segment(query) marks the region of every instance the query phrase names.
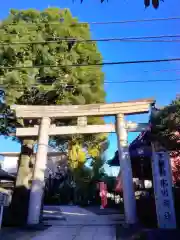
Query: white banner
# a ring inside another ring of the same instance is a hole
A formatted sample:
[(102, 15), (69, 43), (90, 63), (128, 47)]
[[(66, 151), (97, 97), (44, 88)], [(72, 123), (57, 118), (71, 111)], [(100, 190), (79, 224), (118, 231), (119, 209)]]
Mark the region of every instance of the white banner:
[(175, 215), (174, 202), (172, 190), (172, 174), (169, 155), (167, 152), (163, 151), (155, 152), (154, 150), (152, 153), (152, 167), (153, 181), (156, 209), (157, 219), (159, 228), (173, 229), (176, 228), (176, 219)]

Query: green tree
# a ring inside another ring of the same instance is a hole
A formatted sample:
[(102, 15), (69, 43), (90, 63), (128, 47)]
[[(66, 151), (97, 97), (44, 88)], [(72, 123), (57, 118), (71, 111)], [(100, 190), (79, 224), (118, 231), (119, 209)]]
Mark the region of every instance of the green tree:
[[(102, 57), (97, 48), (97, 43), (78, 41), (91, 38), (88, 24), (78, 25), (78, 19), (73, 17), (68, 9), (49, 8), (42, 11), (38, 11), (33, 9), (18, 11), (20, 10), (11, 10), (8, 18), (1, 22), (0, 29), (0, 79), (3, 86), (3, 90), (1, 94), (2, 105), (1, 110), (1, 134), (11, 135), (15, 130), (17, 126), (32, 126), (39, 121), (30, 119), (26, 120), (12, 118), (14, 117), (8, 107), (13, 104), (37, 105), (62, 104), (78, 104), (101, 103), (105, 101), (104, 83), (104, 75), (100, 66), (76, 67), (70, 67), (69, 64), (94, 64), (102, 62)], [(33, 149), (37, 139), (31, 138), (19, 139), (21, 146), (21, 152), (17, 177), (11, 208), (11, 219), (13, 224), (21, 225), (26, 222), (27, 214), (27, 209), (33, 169)], [(70, 138), (55, 138), (50, 142), (55, 145), (63, 146), (67, 148), (72, 139)], [(74, 124), (74, 120), (55, 121), (56, 125), (65, 125)], [(92, 137), (97, 142), (106, 139), (104, 135)], [(89, 118), (87, 122), (102, 122), (102, 119), (98, 119)], [(75, 138), (80, 139), (82, 144), (83, 140), (81, 135)], [(90, 135), (84, 143), (89, 143)], [(55, 65), (57, 65), (64, 65), (61, 67)]]
[(102, 158), (100, 157), (102, 156), (99, 156), (95, 157), (92, 161), (91, 166), (92, 164), (92, 180), (96, 183), (102, 180), (105, 175), (104, 168), (103, 169), (104, 162)]
[(178, 185), (179, 185), (180, 181), (180, 163), (179, 159), (180, 153), (180, 97), (178, 96), (177, 98), (168, 105), (163, 108), (159, 109), (154, 109), (154, 111), (152, 111), (151, 122), (152, 127), (151, 136), (151, 141), (158, 143), (170, 152), (170, 156), (172, 159), (172, 168), (173, 182)]
[(172, 103), (165, 107), (159, 110), (154, 112), (151, 117), (152, 131), (152, 140), (160, 142), (167, 150), (172, 151), (180, 150), (180, 98), (175, 99), (177, 100), (172, 101)]

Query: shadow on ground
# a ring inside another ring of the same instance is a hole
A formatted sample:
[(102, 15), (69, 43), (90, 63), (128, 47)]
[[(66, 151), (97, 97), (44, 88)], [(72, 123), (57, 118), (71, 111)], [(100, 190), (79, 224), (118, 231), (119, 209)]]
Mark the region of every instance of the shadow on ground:
[(39, 227), (27, 228), (15, 228), (5, 227), (0, 230), (0, 239), (3, 240), (29, 240), (37, 235), (41, 232), (47, 229), (48, 229), (49, 226), (37, 226)]
[(93, 205), (93, 207), (89, 206), (85, 207), (82, 208), (86, 209), (88, 211), (89, 211), (98, 215), (110, 215), (119, 214), (123, 214), (123, 213), (122, 209), (121, 211), (117, 209), (109, 208), (100, 209), (100, 207), (98, 206), (94, 207)]
[(175, 240), (180, 239), (180, 231), (179, 229), (175, 230), (169, 230), (151, 229), (145, 229), (138, 227), (140, 226), (125, 227), (118, 225), (116, 227), (116, 239), (119, 240), (139, 240), (161, 240), (159, 239), (168, 240)]
[(35, 226), (28, 227), (26, 226), (22, 228), (14, 227), (3, 227), (0, 231), (0, 240), (30, 240), (41, 232), (45, 230), (49, 227), (51, 226), (51, 220), (65, 220), (65, 218), (62, 214), (59, 206), (44, 206), (43, 215), (43, 219), (42, 217), (43, 223)]

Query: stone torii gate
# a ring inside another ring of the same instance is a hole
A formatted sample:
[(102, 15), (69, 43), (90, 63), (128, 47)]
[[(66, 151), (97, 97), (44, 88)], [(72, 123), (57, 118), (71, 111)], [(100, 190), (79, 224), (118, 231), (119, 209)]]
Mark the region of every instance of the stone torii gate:
[[(38, 224), (40, 215), (41, 205), (44, 187), (44, 174), (46, 167), (49, 136), (62, 135), (82, 134), (105, 133), (116, 132), (117, 134), (119, 159), (121, 167), (125, 215), (126, 224), (133, 224), (137, 222), (135, 197), (133, 185), (132, 172), (129, 155), (127, 138), (128, 132), (141, 132), (147, 128), (147, 124), (143, 123), (138, 123), (126, 122), (124, 118), (125, 115), (148, 113), (150, 109), (150, 105), (155, 101), (152, 99), (141, 99), (139, 100), (106, 104), (73, 105), (45, 106), (28, 106), (16, 105), (11, 107), (12, 110), (15, 110), (17, 118), (32, 119), (41, 119), (40, 126), (36, 126), (27, 128), (17, 128), (16, 132), (16, 136), (20, 137), (33, 136), (38, 136), (38, 146), (31, 189), (28, 213), (28, 224)], [(92, 125), (87, 125), (87, 116), (116, 116), (116, 124)], [(51, 125), (51, 118), (55, 119), (70, 118), (77, 118), (77, 126), (64, 126), (58, 127), (54, 125)]]

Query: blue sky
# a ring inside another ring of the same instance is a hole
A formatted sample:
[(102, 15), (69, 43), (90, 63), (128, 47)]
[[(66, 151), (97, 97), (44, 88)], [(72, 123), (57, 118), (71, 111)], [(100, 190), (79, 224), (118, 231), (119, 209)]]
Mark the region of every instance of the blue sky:
[[(78, 17), (79, 21), (92, 22), (115, 21), (135, 19), (172, 17), (180, 15), (179, 0), (166, 0), (160, 4), (160, 8), (156, 10), (151, 7), (145, 9), (143, 4), (144, 0), (110, 0), (106, 3), (100, 4), (100, 0), (84, 0), (84, 4), (80, 4), (80, 0), (66, 0), (33, 0), (29, 1), (19, 0), (8, 0), (1, 3), (0, 19), (5, 18), (11, 8), (20, 9), (36, 8), (40, 10), (49, 7), (70, 8), (73, 15)], [(99, 49), (103, 56), (104, 61), (126, 61), (133, 60), (156, 59), (172, 57), (179, 57), (180, 43), (130, 43), (108, 42), (98, 43)], [(174, 99), (180, 88), (177, 82), (150, 83), (105, 84), (105, 89), (107, 93), (107, 102), (114, 102), (123, 101), (140, 98), (154, 97), (157, 101), (157, 105), (165, 105)], [(104, 25), (91, 25), (92, 38), (109, 38), (146, 36), (159, 35), (170, 35), (179, 33), (180, 20), (171, 21), (153, 22)], [(107, 66), (103, 68), (105, 75), (105, 81), (138, 80), (145, 80), (174, 79), (179, 78), (179, 72), (155, 72), (156, 70), (165, 69), (179, 69), (179, 62), (170, 63), (143, 64), (137, 65), (125, 65)], [(20, 151), (19, 145), (9, 140), (4, 140), (1, 136), (0, 141), (0, 152), (11, 151)], [(115, 133), (109, 136), (110, 144), (107, 155), (108, 158), (112, 157), (117, 146)], [(128, 120), (140, 122), (145, 122), (149, 119), (147, 115), (129, 116)], [(137, 134), (130, 133), (129, 136), (129, 142), (133, 140)], [(115, 118), (108, 118), (106, 122), (113, 122)], [(148, 72), (143, 71), (148, 70)]]

